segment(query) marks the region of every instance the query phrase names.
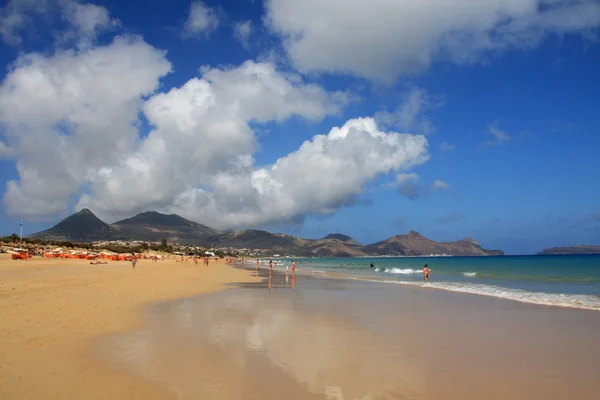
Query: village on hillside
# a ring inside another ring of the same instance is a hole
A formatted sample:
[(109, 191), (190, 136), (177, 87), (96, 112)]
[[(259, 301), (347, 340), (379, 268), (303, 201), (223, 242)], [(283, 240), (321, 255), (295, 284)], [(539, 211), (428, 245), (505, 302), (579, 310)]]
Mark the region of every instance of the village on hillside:
[(280, 257), (272, 252), (258, 249), (206, 248), (198, 246), (184, 245), (176, 243), (168, 243), (164, 238), (161, 242), (133, 241), (99, 241), (87, 243), (75, 243), (67, 241), (46, 241), (39, 239), (20, 238), (17, 234), (8, 236), (0, 237), (0, 253), (10, 254), (12, 259), (19, 260), (26, 260), (32, 257), (85, 259), (92, 261), (102, 260), (121, 261), (131, 261), (135, 259), (161, 259), (178, 257), (211, 257), (215, 258), (236, 257), (240, 258), (255, 257)]

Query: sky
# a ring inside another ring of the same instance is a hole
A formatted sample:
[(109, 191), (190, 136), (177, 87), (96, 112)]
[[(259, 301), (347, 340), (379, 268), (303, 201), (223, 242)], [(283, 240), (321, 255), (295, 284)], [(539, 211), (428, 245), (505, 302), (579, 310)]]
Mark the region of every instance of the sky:
[(596, 0), (371, 0), (232, 0), (228, 1), (8, 0), (0, 4), (0, 155), (0, 234), (18, 233), (21, 219), (25, 235), (48, 228), (72, 213), (87, 207), (108, 224), (150, 210), (176, 214), (218, 229), (256, 228), (314, 239), (340, 231), (366, 245), (413, 229), (434, 240), (451, 241), (471, 236), (485, 248), (504, 250), (506, 254), (532, 254), (548, 247), (600, 243), (600, 83), (600, 2)]

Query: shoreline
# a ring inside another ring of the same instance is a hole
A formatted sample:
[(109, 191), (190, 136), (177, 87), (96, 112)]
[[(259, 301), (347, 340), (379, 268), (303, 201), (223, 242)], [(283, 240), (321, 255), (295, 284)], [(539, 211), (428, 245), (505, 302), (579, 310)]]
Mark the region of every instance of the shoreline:
[(33, 258), (26, 261), (16, 261), (3, 254), (0, 258), (0, 380), (0, 398), (38, 398), (69, 399), (84, 397), (88, 399), (129, 399), (133, 398), (154, 399), (172, 398), (172, 394), (143, 379), (112, 369), (93, 357), (92, 342), (101, 336), (138, 329), (143, 323), (143, 309), (152, 304), (215, 292), (226, 289), (228, 284), (255, 281), (250, 273), (232, 268), (223, 262), (211, 262), (208, 268), (200, 263), (179, 263), (174, 260), (164, 260), (155, 263), (149, 260), (139, 260), (135, 271), (128, 262), (110, 262), (105, 265), (91, 265), (85, 260), (74, 260)]
[[(410, 287), (428, 289), (450, 293), (489, 298), (531, 305), (564, 309), (589, 311), (596, 312), (600, 311), (600, 297), (593, 295), (571, 294), (544, 292), (534, 292), (479, 283), (461, 283), (442, 281), (401, 280), (380, 278), (363, 275), (352, 275), (337, 271), (330, 271), (315, 269), (299, 269), (296, 273), (300, 275), (340, 280), (367, 282), (377, 284), (389, 284)], [(249, 266), (233, 266), (236, 268), (245, 269), (251, 272), (256, 270)], [(285, 276), (284, 270), (278, 268), (274, 270), (274, 274)], [(269, 274), (262, 274), (262, 278), (267, 279)], [(261, 272), (269, 267), (261, 266)]]

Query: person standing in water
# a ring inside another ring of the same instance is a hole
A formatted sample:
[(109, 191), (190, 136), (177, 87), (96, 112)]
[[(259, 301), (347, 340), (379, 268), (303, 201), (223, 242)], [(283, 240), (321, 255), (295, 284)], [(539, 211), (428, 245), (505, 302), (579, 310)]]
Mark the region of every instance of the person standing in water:
[(423, 268), (423, 270), (424, 280), (429, 281), (429, 269), (427, 264), (425, 264)]
[(295, 274), (296, 265), (294, 260), (292, 260), (292, 273)]
[(374, 265), (371, 261), (370, 268), (374, 268)]

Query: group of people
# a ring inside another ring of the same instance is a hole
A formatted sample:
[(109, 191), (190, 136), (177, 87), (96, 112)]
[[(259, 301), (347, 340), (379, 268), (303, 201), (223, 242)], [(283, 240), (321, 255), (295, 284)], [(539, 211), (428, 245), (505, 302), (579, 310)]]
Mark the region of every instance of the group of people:
[[(269, 260), (269, 273), (271, 276), (273, 269), (273, 260)], [(292, 273), (295, 273), (296, 268), (296, 264), (294, 260), (293, 259), (291, 265)], [(256, 269), (258, 272), (260, 263), (259, 259), (256, 259)], [(286, 274), (289, 272), (289, 268), (286, 264), (285, 270)]]
[[(269, 270), (268, 287), (269, 291), (271, 291), (273, 287), (272, 278), (273, 266), (273, 262), (271, 259), (269, 262)], [(292, 288), (296, 287), (295, 286), (295, 276), (296, 264), (294, 260), (293, 259), (291, 264), (292, 274)], [(289, 268), (286, 264), (285, 271), (285, 279), (286, 285), (289, 281)], [(257, 272), (258, 270), (258, 259), (257, 261)]]
[[(206, 256), (208, 257), (203, 257), (203, 264), (208, 267), (210, 261), (210, 257)], [(181, 259), (177, 259), (174, 261), (179, 262), (187, 262), (189, 258), (184, 258), (182, 255)], [(134, 270), (137, 264), (137, 259), (135, 258), (131, 261), (132, 263), (132, 267)], [(193, 262), (198, 265), (198, 259), (201, 257), (193, 257)], [(158, 261), (157, 257), (151, 257), (151, 258), (154, 262)], [(102, 264), (99, 262), (94, 263), (89, 263), (92, 264)], [(106, 262), (102, 263), (106, 265)]]

